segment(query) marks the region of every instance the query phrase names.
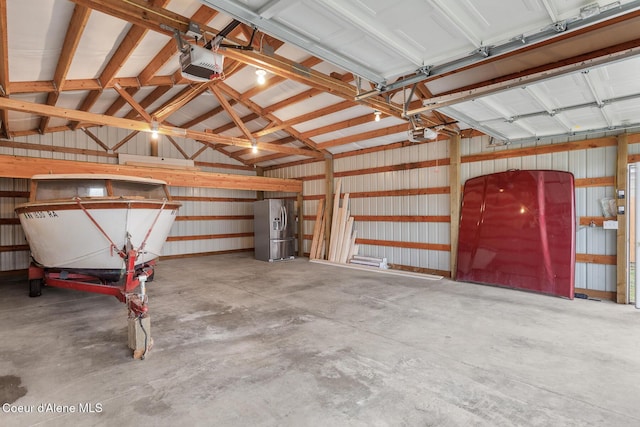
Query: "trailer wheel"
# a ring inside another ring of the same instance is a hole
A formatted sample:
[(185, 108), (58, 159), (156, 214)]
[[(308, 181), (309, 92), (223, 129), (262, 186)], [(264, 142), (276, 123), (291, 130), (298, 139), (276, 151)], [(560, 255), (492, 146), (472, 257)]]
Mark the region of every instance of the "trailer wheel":
[(37, 297), (41, 296), (41, 291), (43, 280), (41, 279), (32, 279), (30, 280), (29, 281), (29, 296), (32, 297)]

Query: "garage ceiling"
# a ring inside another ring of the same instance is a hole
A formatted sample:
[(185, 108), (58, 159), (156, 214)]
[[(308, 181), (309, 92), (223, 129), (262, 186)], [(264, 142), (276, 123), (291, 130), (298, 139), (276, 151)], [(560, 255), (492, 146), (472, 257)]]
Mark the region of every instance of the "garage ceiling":
[[(184, 137), (202, 142), (202, 149), (191, 153), (182, 145), (182, 156), (195, 159), (205, 150), (214, 149), (230, 157), (234, 163), (266, 167), (322, 158), (332, 154), (408, 141), (407, 130), (423, 127), (445, 134), (483, 132), (499, 144), (599, 131), (620, 131), (640, 125), (640, 1), (586, 3), (578, 0), (525, 0), (505, 2), (498, 0), (408, 0), (393, 2), (374, 0), (245, 0), (102, 0), (0, 0), (0, 71), (2, 132), (5, 138), (69, 130), (91, 132), (91, 126), (102, 125), (126, 128), (132, 132), (149, 131), (155, 122), (170, 143), (180, 147)], [(235, 20), (241, 21), (221, 41), (219, 51), (224, 58), (224, 78), (202, 83), (187, 80), (181, 75), (176, 29), (190, 42), (203, 46)], [(199, 23), (202, 35), (196, 39), (186, 35), (189, 22)], [(255, 72), (258, 67), (267, 71), (267, 83), (257, 85)], [(104, 149), (112, 150), (118, 141), (103, 141)], [(381, 121), (374, 121), (375, 110), (381, 111)]]

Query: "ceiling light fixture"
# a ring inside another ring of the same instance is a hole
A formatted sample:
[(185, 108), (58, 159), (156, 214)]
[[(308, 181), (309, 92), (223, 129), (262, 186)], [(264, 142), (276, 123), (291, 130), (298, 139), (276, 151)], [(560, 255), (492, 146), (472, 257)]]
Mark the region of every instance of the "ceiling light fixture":
[(379, 122), (381, 117), (381, 111), (377, 110), (374, 110), (375, 120), (377, 122)]
[(254, 140), (252, 140), (252, 152), (253, 154), (257, 154), (258, 152), (257, 142), (254, 138)]
[(265, 83), (266, 81), (266, 77), (265, 79), (266, 74), (266, 70), (262, 69), (257, 69), (255, 72), (257, 76), (257, 83), (261, 85)]
[(156, 140), (158, 139), (158, 134), (159, 126), (157, 121), (153, 120), (150, 125), (153, 139)]

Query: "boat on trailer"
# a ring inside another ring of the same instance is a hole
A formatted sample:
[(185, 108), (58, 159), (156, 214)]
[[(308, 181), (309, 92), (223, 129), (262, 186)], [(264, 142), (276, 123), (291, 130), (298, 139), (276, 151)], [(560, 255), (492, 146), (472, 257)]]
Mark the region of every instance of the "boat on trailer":
[(39, 266), (90, 275), (108, 282), (118, 282), (124, 277), (126, 269), (124, 256), (131, 248), (137, 251), (136, 266), (148, 263), (160, 256), (162, 246), (176, 217), (180, 203), (171, 201), (165, 182), (153, 179), (114, 175), (66, 174), (32, 176), (29, 202), (17, 206), (15, 210), (18, 215), (30, 247), (33, 260)]
[[(159, 256), (181, 204), (171, 200), (166, 182), (154, 179), (115, 175), (73, 174), (53, 174), (32, 176), (29, 202), (15, 207), (30, 247), (33, 262), (29, 269), (29, 294), (33, 297), (41, 295), (41, 285), (66, 288), (115, 296), (129, 308), (129, 345), (134, 351), (134, 357), (142, 359), (150, 348), (149, 321), (145, 283), (153, 278), (155, 261)], [(143, 319), (147, 325), (145, 330)]]

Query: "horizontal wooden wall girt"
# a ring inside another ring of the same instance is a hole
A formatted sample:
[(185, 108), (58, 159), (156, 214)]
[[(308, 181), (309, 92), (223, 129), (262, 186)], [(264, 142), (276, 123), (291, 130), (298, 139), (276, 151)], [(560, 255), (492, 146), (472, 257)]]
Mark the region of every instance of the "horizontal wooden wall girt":
[(218, 215), (216, 216), (177, 216), (175, 220), (178, 221), (205, 221), (226, 220), (253, 220), (255, 216), (251, 215)]
[(10, 245), (0, 246), (0, 252), (9, 252), (28, 251), (29, 249), (29, 245), (24, 244), (26, 245)]
[(255, 233), (252, 232), (248, 233), (236, 233), (222, 234), (202, 235), (180, 236), (169, 236), (166, 241), (168, 242), (177, 241), (187, 241), (202, 240), (221, 239), (230, 238), (249, 237), (253, 237)]
[(0, 191), (0, 197), (11, 198), (29, 198), (30, 193), (27, 191)]
[(414, 249), (433, 250), (442, 251), (450, 251), (450, 244), (421, 243), (423, 242), (406, 242), (392, 241), (382, 240), (366, 239), (356, 238), (356, 244), (365, 245), (382, 246), (403, 248)]
[(355, 221), (370, 222), (403, 222), (418, 223), (422, 222), (427, 223), (433, 222), (446, 223), (450, 222), (450, 216), (398, 216), (366, 215), (352, 215)]
[(258, 199), (254, 198), (242, 198), (220, 197), (215, 197), (193, 196), (172, 196), (173, 201), (198, 202), (254, 202)]
[(609, 177), (589, 178), (583, 178), (575, 179), (575, 187), (579, 188), (590, 187), (615, 186), (615, 179), (614, 175)]
[(465, 156), (461, 156), (461, 162), (466, 163), (520, 157), (562, 152), (571, 151), (583, 150), (602, 147), (617, 146), (617, 139), (613, 137), (600, 138), (584, 140), (572, 142), (531, 147), (503, 150)]
[(0, 225), (19, 225), (20, 223), (20, 222), (19, 218), (0, 218)]
[(65, 173), (116, 174), (152, 178), (163, 180), (172, 186), (184, 187), (217, 188), (264, 191), (302, 192), (302, 182), (297, 180), (252, 176), (190, 171), (170, 170), (131, 166), (60, 160), (0, 155), (0, 177), (15, 178), (29, 178), (36, 174)]
[[(594, 226), (602, 227), (603, 223), (606, 218), (599, 216), (584, 216), (579, 218), (579, 225), (582, 226), (591, 226), (593, 221)], [(610, 220), (615, 220), (615, 218), (611, 216)]]
[(341, 177), (362, 175), (388, 172), (395, 171), (400, 171), (416, 169), (449, 165), (449, 158), (444, 159), (432, 160), (411, 163), (407, 163), (385, 166), (362, 169), (339, 172), (334, 172), (334, 177)]
[(323, 180), (326, 178), (324, 174), (317, 174), (319, 175), (314, 175), (306, 176), (298, 178), (299, 179), (303, 181), (303, 182), (315, 180)]
[(574, 291), (576, 293), (583, 293), (587, 295), (591, 298), (615, 301), (617, 300), (616, 296), (618, 296), (616, 292), (601, 291), (581, 288), (575, 288)]
[(411, 189), (391, 190), (381, 191), (359, 192), (354, 192), (350, 193), (350, 198), (378, 197), (408, 196), (420, 195), (437, 194), (448, 194), (450, 191), (449, 187), (433, 187), (431, 188)]
[(228, 250), (194, 253), (162, 256), (158, 259), (162, 260), (179, 259), (196, 257), (211, 256), (217, 255), (237, 253), (248, 252), (253, 252), (255, 248), (251, 247), (252, 248), (245, 248)]
[(617, 255), (606, 255), (584, 254), (576, 254), (576, 262), (579, 263), (603, 264), (606, 265), (617, 265)]

